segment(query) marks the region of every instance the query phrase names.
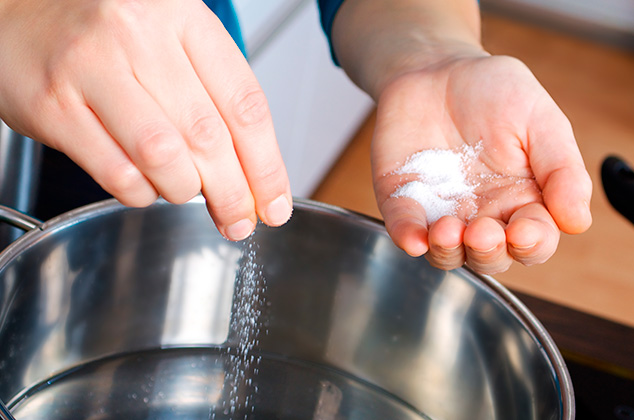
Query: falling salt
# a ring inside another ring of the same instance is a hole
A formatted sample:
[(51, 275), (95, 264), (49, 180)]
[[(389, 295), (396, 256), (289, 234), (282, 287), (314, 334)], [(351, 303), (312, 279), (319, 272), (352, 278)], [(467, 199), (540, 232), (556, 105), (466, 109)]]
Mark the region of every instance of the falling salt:
[(468, 204), (474, 215), (477, 209), (475, 205), (475, 189), (477, 185), (468, 180), (467, 173), (470, 163), (476, 159), (482, 147), (479, 143), (474, 146), (466, 145), (457, 150), (435, 149), (424, 150), (410, 156), (405, 163), (394, 173), (402, 175), (414, 175), (415, 179), (401, 186), (393, 193), (391, 197), (407, 197), (415, 200), (425, 209), (427, 220), (430, 224), (447, 215), (456, 216), (460, 206)]
[(252, 378), (258, 374), (261, 357), (253, 354), (253, 350), (259, 341), (258, 337), (262, 332), (262, 308), (266, 306), (265, 298), (266, 284), (261, 267), (256, 260), (258, 246), (252, 235), (245, 243), (241, 264), (236, 281), (236, 289), (234, 295), (234, 303), (230, 328), (234, 335), (236, 344), (230, 357), (223, 386), (227, 397), (224, 413), (230, 415), (230, 419), (246, 418), (246, 413), (243, 417), (239, 417), (239, 412), (254, 411), (253, 402), (258, 391), (256, 383)]

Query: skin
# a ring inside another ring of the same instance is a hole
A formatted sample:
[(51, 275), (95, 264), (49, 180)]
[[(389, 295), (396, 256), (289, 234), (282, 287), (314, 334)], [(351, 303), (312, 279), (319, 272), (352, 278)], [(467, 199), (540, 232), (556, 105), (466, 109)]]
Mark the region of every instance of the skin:
[[(480, 273), (491, 274), (504, 271), (515, 261), (528, 265), (545, 262), (556, 250), (561, 232), (576, 234), (584, 231), (592, 224), (589, 207), (592, 185), (567, 118), (525, 65), (511, 57), (491, 56), (480, 45), (477, 3), (467, 0), (398, 0), (398, 7), (393, 0), (346, 0), (334, 22), (333, 33), (336, 56), (352, 79), (378, 102), (377, 120), (372, 147), (372, 161), (375, 192), (387, 229), (395, 243), (413, 257), (423, 255), (436, 267), (450, 269), (467, 264)], [(479, 184), (476, 192), (477, 215), (473, 216), (469, 209), (461, 209), (456, 216), (446, 216), (431, 224), (427, 223), (424, 207), (409, 198), (392, 198), (392, 193), (405, 182), (402, 176), (392, 173), (413, 153), (428, 149), (457, 149), (478, 144), (483, 149), (468, 170), (468, 177)]]
[(230, 239), (239, 240), (251, 235), (258, 217), (271, 226), (278, 226), (286, 222), (291, 214), (292, 200), (288, 178), (277, 144), (267, 101), (246, 61), (219, 20), (200, 0), (141, 0), (0, 0), (0, 115), (11, 128), (65, 153), (84, 169), (107, 191), (124, 204), (131, 206), (148, 206), (160, 195), (174, 203), (186, 202), (201, 191), (207, 200), (209, 211), (220, 232)]
[[(258, 217), (271, 227), (284, 224), (291, 215), (292, 201), (287, 174), (280, 155), (267, 102), (249, 66), (215, 15), (199, 0), (0, 0), (0, 117), (15, 130), (66, 153), (124, 205), (147, 206), (160, 195), (174, 203), (184, 203), (202, 190), (212, 217), (220, 232), (230, 240), (240, 240), (250, 235)], [(528, 264), (544, 262), (556, 249), (560, 232), (579, 233), (590, 227), (591, 219), (588, 207), (592, 187), (567, 119), (525, 66), (511, 57), (492, 57), (480, 47), (478, 5), (470, 0), (346, 0), (334, 19), (333, 34), (335, 53), (349, 76), (378, 102), (378, 116), (372, 151), (375, 191), (387, 228), (395, 243), (413, 256), (425, 254), (434, 266), (450, 269), (466, 263), (484, 274), (505, 270), (513, 260)], [(427, 224), (424, 208), (410, 200), (390, 197), (403, 180), (390, 174), (413, 152), (431, 148), (451, 149), (480, 142), (483, 149), (468, 176), (485, 181), (477, 191), (479, 212), (473, 219), (465, 212)]]

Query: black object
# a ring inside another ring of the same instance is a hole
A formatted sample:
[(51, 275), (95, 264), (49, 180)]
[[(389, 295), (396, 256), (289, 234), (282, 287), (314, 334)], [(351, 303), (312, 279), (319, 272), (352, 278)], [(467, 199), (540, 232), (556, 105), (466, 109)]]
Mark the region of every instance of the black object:
[(58, 215), (82, 206), (113, 197), (105, 191), (83, 170), (65, 155), (58, 151), (48, 147), (44, 147), (40, 172), (39, 188), (35, 203), (33, 215), (41, 220), (48, 220)]
[(630, 166), (622, 159), (616, 156), (609, 156), (604, 161), (601, 168), (601, 175), (604, 191), (610, 203), (617, 211), (631, 222), (634, 223), (634, 172)]
[(634, 420), (634, 379), (612, 373), (591, 364), (586, 364), (571, 360), (566, 360), (566, 364), (570, 373), (575, 393), (577, 413), (576, 420)]

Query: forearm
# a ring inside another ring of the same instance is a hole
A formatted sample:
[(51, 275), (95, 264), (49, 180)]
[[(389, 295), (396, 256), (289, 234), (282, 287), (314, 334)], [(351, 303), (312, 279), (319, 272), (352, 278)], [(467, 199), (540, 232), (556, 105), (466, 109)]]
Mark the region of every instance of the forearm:
[(382, 89), (398, 76), (411, 71), (424, 69), (455, 57), (485, 54), (480, 44), (480, 19), (478, 6), (475, 0), (345, 0), (334, 20), (332, 34), (334, 51), (342, 67), (354, 82), (376, 99), (381, 95)]

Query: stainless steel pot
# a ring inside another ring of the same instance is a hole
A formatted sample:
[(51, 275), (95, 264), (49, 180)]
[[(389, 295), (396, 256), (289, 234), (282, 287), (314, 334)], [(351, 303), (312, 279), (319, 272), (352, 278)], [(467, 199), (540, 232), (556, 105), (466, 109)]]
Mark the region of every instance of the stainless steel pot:
[(213, 226), (202, 198), (177, 206), (160, 201), (145, 209), (130, 209), (110, 200), (67, 213), (29, 231), (0, 254), (0, 395), (17, 419), (246, 419), (383, 420), (574, 419), (573, 392), (567, 370), (551, 338), (530, 312), (498, 282), (463, 269), (446, 272), (431, 268), (424, 259), (413, 259), (395, 247), (379, 222), (329, 206), (298, 200), (290, 223), (278, 229), (260, 225), (250, 239), (237, 244), (224, 240)]
[[(41, 158), (44, 146), (39, 143), (12, 130), (4, 121), (0, 120), (0, 203), (27, 213), (34, 210), (35, 199), (38, 188), (38, 180), (41, 162)], [(6, 225), (0, 225), (0, 249), (5, 247), (19, 237), (24, 232)]]

